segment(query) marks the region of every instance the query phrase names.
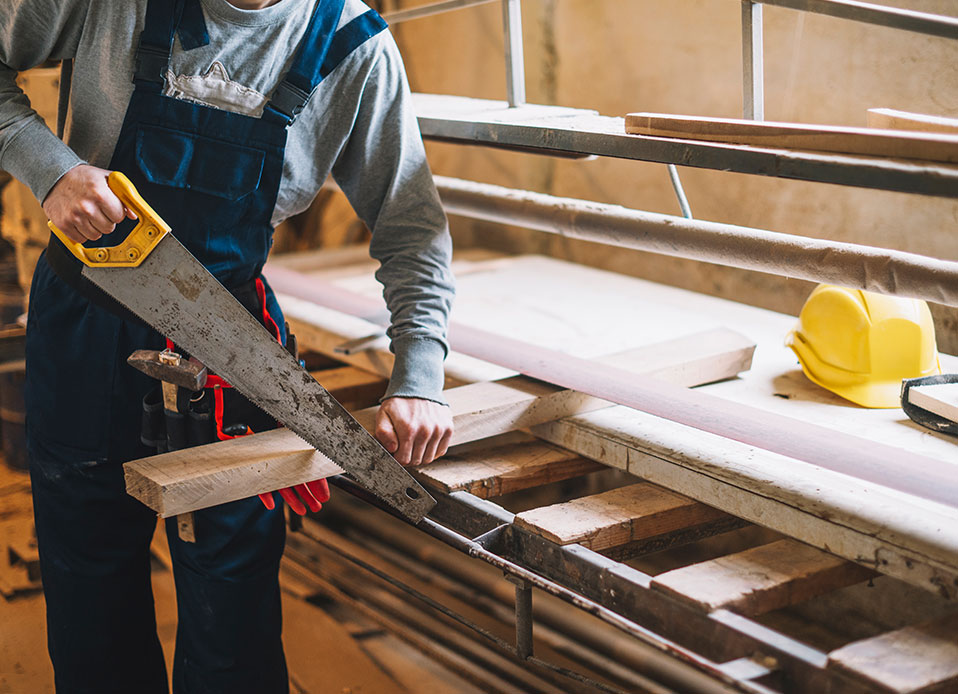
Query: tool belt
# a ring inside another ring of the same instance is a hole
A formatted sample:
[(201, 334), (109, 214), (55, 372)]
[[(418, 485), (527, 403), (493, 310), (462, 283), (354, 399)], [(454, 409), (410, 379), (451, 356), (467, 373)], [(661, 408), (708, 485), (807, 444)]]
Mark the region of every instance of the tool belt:
[[(272, 417), (251, 402), (220, 377), (214, 374), (208, 374), (205, 388), (195, 391), (178, 387), (176, 412), (165, 407), (161, 385), (151, 389), (143, 399), (142, 408), (141, 442), (161, 453), (225, 440), (275, 428), (280, 426)], [(265, 287), (262, 279), (258, 278), (232, 291), (239, 302), (266, 327), (277, 340), (282, 340), (279, 328), (268, 312), (265, 305)], [(286, 348), (297, 358), (295, 337), (287, 334)], [(167, 339), (167, 349), (178, 351), (173, 343)]]

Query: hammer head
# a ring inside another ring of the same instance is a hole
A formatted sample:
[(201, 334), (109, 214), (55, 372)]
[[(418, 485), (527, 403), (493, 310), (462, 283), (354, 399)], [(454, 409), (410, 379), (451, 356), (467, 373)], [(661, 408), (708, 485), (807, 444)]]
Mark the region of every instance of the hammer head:
[(161, 352), (154, 350), (137, 350), (127, 360), (130, 365), (153, 378), (194, 391), (199, 390), (205, 386), (207, 375), (206, 367), (196, 362), (182, 358), (178, 355), (167, 350)]

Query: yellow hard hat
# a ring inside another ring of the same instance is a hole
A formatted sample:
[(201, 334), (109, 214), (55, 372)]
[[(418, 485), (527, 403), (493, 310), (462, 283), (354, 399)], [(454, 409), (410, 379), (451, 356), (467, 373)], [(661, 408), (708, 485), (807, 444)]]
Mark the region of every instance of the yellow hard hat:
[(803, 307), (797, 324), (786, 338), (786, 343), (796, 354), (807, 377), (817, 384), (859, 405), (874, 408), (900, 407), (901, 380), (908, 378), (922, 377), (941, 373), (932, 318), (926, 301), (887, 296), (865, 291), (824, 284), (814, 290)]

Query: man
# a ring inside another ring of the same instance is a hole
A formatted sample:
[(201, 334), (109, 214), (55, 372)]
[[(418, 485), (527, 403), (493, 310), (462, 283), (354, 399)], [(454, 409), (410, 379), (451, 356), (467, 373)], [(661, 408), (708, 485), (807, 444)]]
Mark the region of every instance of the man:
[[(184, 244), (281, 340), (285, 339), (279, 306), (260, 274), (275, 224), (307, 207), (330, 171), (373, 233), (369, 251), (381, 264), (377, 274), (393, 319), (390, 334), (396, 362), (377, 424), (377, 437), (404, 464), (421, 464), (444, 454), (451, 432), (451, 418), (441, 396), (446, 320), (453, 293), (448, 232), (424, 155), (399, 54), (380, 17), (357, 0), (5, 0), (0, 18), (0, 166), (31, 187), (50, 219), (72, 239), (96, 245), (116, 245), (110, 235), (127, 213), (105, 183), (108, 170), (123, 170)], [(36, 521), (48, 615), (49, 646), (59, 692), (167, 692), (165, 669), (155, 630), (147, 551), (156, 517), (124, 492), (121, 463), (150, 453), (139, 441), (140, 403), (152, 384), (124, 363), (134, 349), (163, 347), (165, 339), (74, 279), (60, 243), (53, 239), (35, 273), (28, 327), (27, 421)], [(282, 645), (277, 573), (285, 531), (282, 512), (271, 500), (243, 500), (196, 513), (196, 544), (182, 543), (168, 522), (179, 614), (173, 685), (175, 692), (286, 692), (288, 688)], [(15, 73), (49, 59), (73, 60), (64, 143), (46, 128), (15, 85)], [(283, 494), (295, 510), (317, 509), (328, 493), (322, 483)]]

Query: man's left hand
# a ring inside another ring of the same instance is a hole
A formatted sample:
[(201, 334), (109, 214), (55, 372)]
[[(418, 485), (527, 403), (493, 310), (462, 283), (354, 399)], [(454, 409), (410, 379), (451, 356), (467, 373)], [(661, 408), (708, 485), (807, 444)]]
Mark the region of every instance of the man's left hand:
[(375, 436), (400, 464), (407, 466), (415, 466), (430, 463), (446, 453), (453, 431), (453, 423), (450, 408), (432, 401), (415, 398), (393, 397), (383, 401), (377, 416)]

